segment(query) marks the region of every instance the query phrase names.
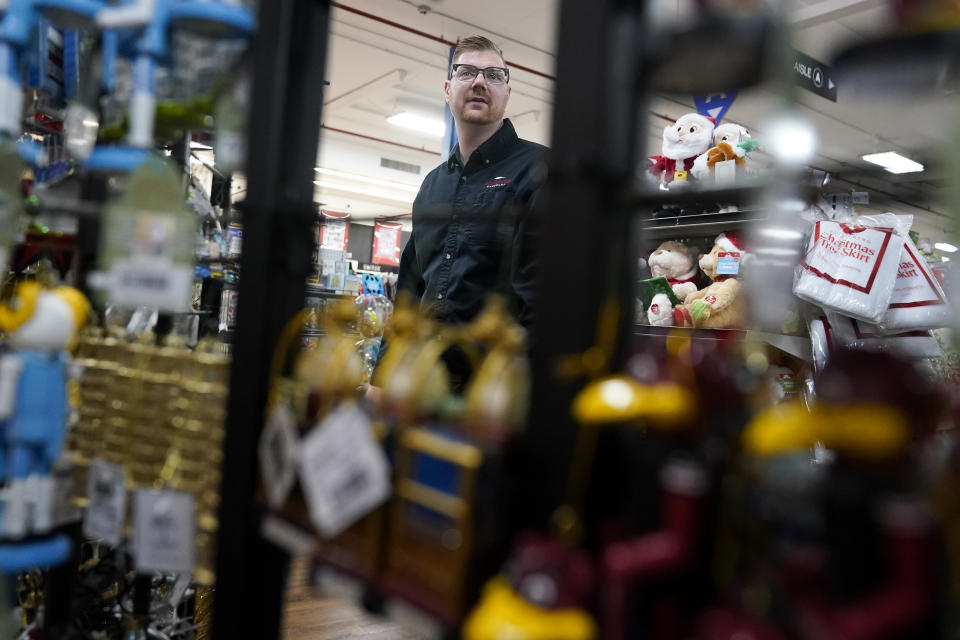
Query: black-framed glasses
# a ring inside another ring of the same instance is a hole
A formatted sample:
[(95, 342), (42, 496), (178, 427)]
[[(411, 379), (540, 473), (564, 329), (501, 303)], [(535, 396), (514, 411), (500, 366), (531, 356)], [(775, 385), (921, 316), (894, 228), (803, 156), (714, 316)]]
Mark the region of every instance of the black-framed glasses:
[(505, 67), (492, 67), (480, 68), (467, 64), (454, 64), (452, 67), (452, 78), (462, 82), (471, 82), (476, 78), (479, 73), (482, 73), (485, 81), (489, 84), (504, 84), (509, 82), (509, 69)]

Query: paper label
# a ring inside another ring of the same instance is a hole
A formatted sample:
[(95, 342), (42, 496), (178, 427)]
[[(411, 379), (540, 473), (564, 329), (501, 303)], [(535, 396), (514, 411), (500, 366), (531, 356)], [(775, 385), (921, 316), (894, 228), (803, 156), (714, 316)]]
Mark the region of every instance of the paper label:
[(675, 171), (674, 173), (673, 182), (680, 182), (687, 181), (688, 177), (688, 171)]
[(741, 256), (739, 252), (718, 252), (716, 271), (718, 275), (738, 275)]
[(91, 538), (100, 539), (108, 545), (114, 547), (118, 546), (122, 540), (126, 508), (126, 489), (124, 481), (124, 470), (122, 466), (99, 459), (92, 459), (89, 465), (87, 477), (86, 496), (89, 501), (83, 524), (83, 533)]
[(188, 573), (193, 570), (195, 541), (194, 498), (192, 494), (178, 491), (140, 490), (134, 494), (134, 563), (138, 572)]
[(283, 505), (296, 479), (296, 456), (298, 441), (295, 418), (287, 405), (277, 405), (271, 411), (261, 436), (258, 449), (261, 473), (269, 505), (277, 509)]
[(717, 300), (718, 299), (714, 296), (712, 295), (708, 295), (704, 297), (705, 302), (706, 302), (711, 305), (715, 304)]
[[(892, 229), (865, 227), (855, 227), (842, 223), (830, 221), (819, 221), (816, 225), (810, 248), (801, 264), (804, 268), (827, 281), (869, 294), (882, 261), (890, 244), (893, 233)], [(898, 253), (901, 245), (897, 244), (895, 248)]]
[(311, 519), (324, 536), (334, 536), (371, 511), (387, 499), (390, 493), (390, 485), (388, 463), (382, 449), (372, 436), (370, 418), (354, 403), (344, 403), (313, 428), (303, 443), (299, 462), (301, 483), (308, 503)]

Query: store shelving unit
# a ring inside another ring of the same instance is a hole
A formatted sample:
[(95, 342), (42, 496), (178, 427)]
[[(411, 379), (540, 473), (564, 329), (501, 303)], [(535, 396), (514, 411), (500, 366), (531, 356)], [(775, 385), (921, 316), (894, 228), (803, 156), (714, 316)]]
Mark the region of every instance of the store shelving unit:
[(319, 133), (331, 2), (320, 0), (280, 0), (260, 5), (257, 36), (253, 46), (253, 78), (248, 125), (247, 197), (242, 207), (244, 234), (237, 326), (235, 334), (223, 464), (216, 593), (212, 637), (216, 640), (255, 638), (266, 640), (278, 637), (284, 586), (289, 560), (285, 551), (266, 541), (261, 534), (261, 515), (254, 498), (259, 471), (256, 452), (268, 391), (268, 373), (273, 352), (284, 325), (303, 306), (306, 279), (310, 272), (316, 214), (313, 199), (313, 179)]

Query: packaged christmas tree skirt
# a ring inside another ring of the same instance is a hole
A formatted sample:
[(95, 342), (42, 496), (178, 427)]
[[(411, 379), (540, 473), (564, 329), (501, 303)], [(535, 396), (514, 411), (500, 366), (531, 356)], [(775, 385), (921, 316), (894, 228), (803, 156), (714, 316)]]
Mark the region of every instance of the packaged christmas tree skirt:
[(898, 272), (901, 251), (912, 221), (912, 216), (898, 216), (890, 213), (871, 216), (861, 216), (850, 222), (820, 220), (815, 223), (806, 252), (796, 270), (793, 291), (797, 297), (848, 316), (878, 324), (889, 307)]
[(911, 239), (907, 236), (902, 249), (897, 277), (889, 307), (876, 328), (876, 332), (886, 334), (901, 333), (905, 331), (932, 329), (951, 325), (951, 310), (940, 284), (931, 272), (925, 261)]
[(911, 359), (942, 357), (943, 353), (935, 338), (927, 331), (914, 331), (890, 335), (882, 335), (876, 332), (876, 327), (831, 311), (825, 311), (810, 318), (809, 326), (815, 369), (819, 371), (826, 363), (831, 353), (837, 349), (857, 349), (892, 353)]

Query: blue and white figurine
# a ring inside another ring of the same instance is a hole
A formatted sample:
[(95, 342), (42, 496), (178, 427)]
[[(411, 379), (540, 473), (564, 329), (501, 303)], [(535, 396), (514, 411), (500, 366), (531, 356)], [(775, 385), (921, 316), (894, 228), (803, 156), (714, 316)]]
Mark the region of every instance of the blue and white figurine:
[(0, 571), (11, 572), (33, 567), (53, 566), (64, 560), (70, 553), (69, 540), (55, 536), (45, 537), (51, 529), (54, 482), (51, 471), (62, 452), (69, 413), (67, 383), (68, 348), (89, 313), (89, 304), (83, 294), (70, 287), (46, 288), (36, 282), (27, 281), (18, 285), (11, 305), (0, 306), (0, 328), (6, 332), (11, 350), (0, 357), (0, 479), (5, 484), (0, 491)]

